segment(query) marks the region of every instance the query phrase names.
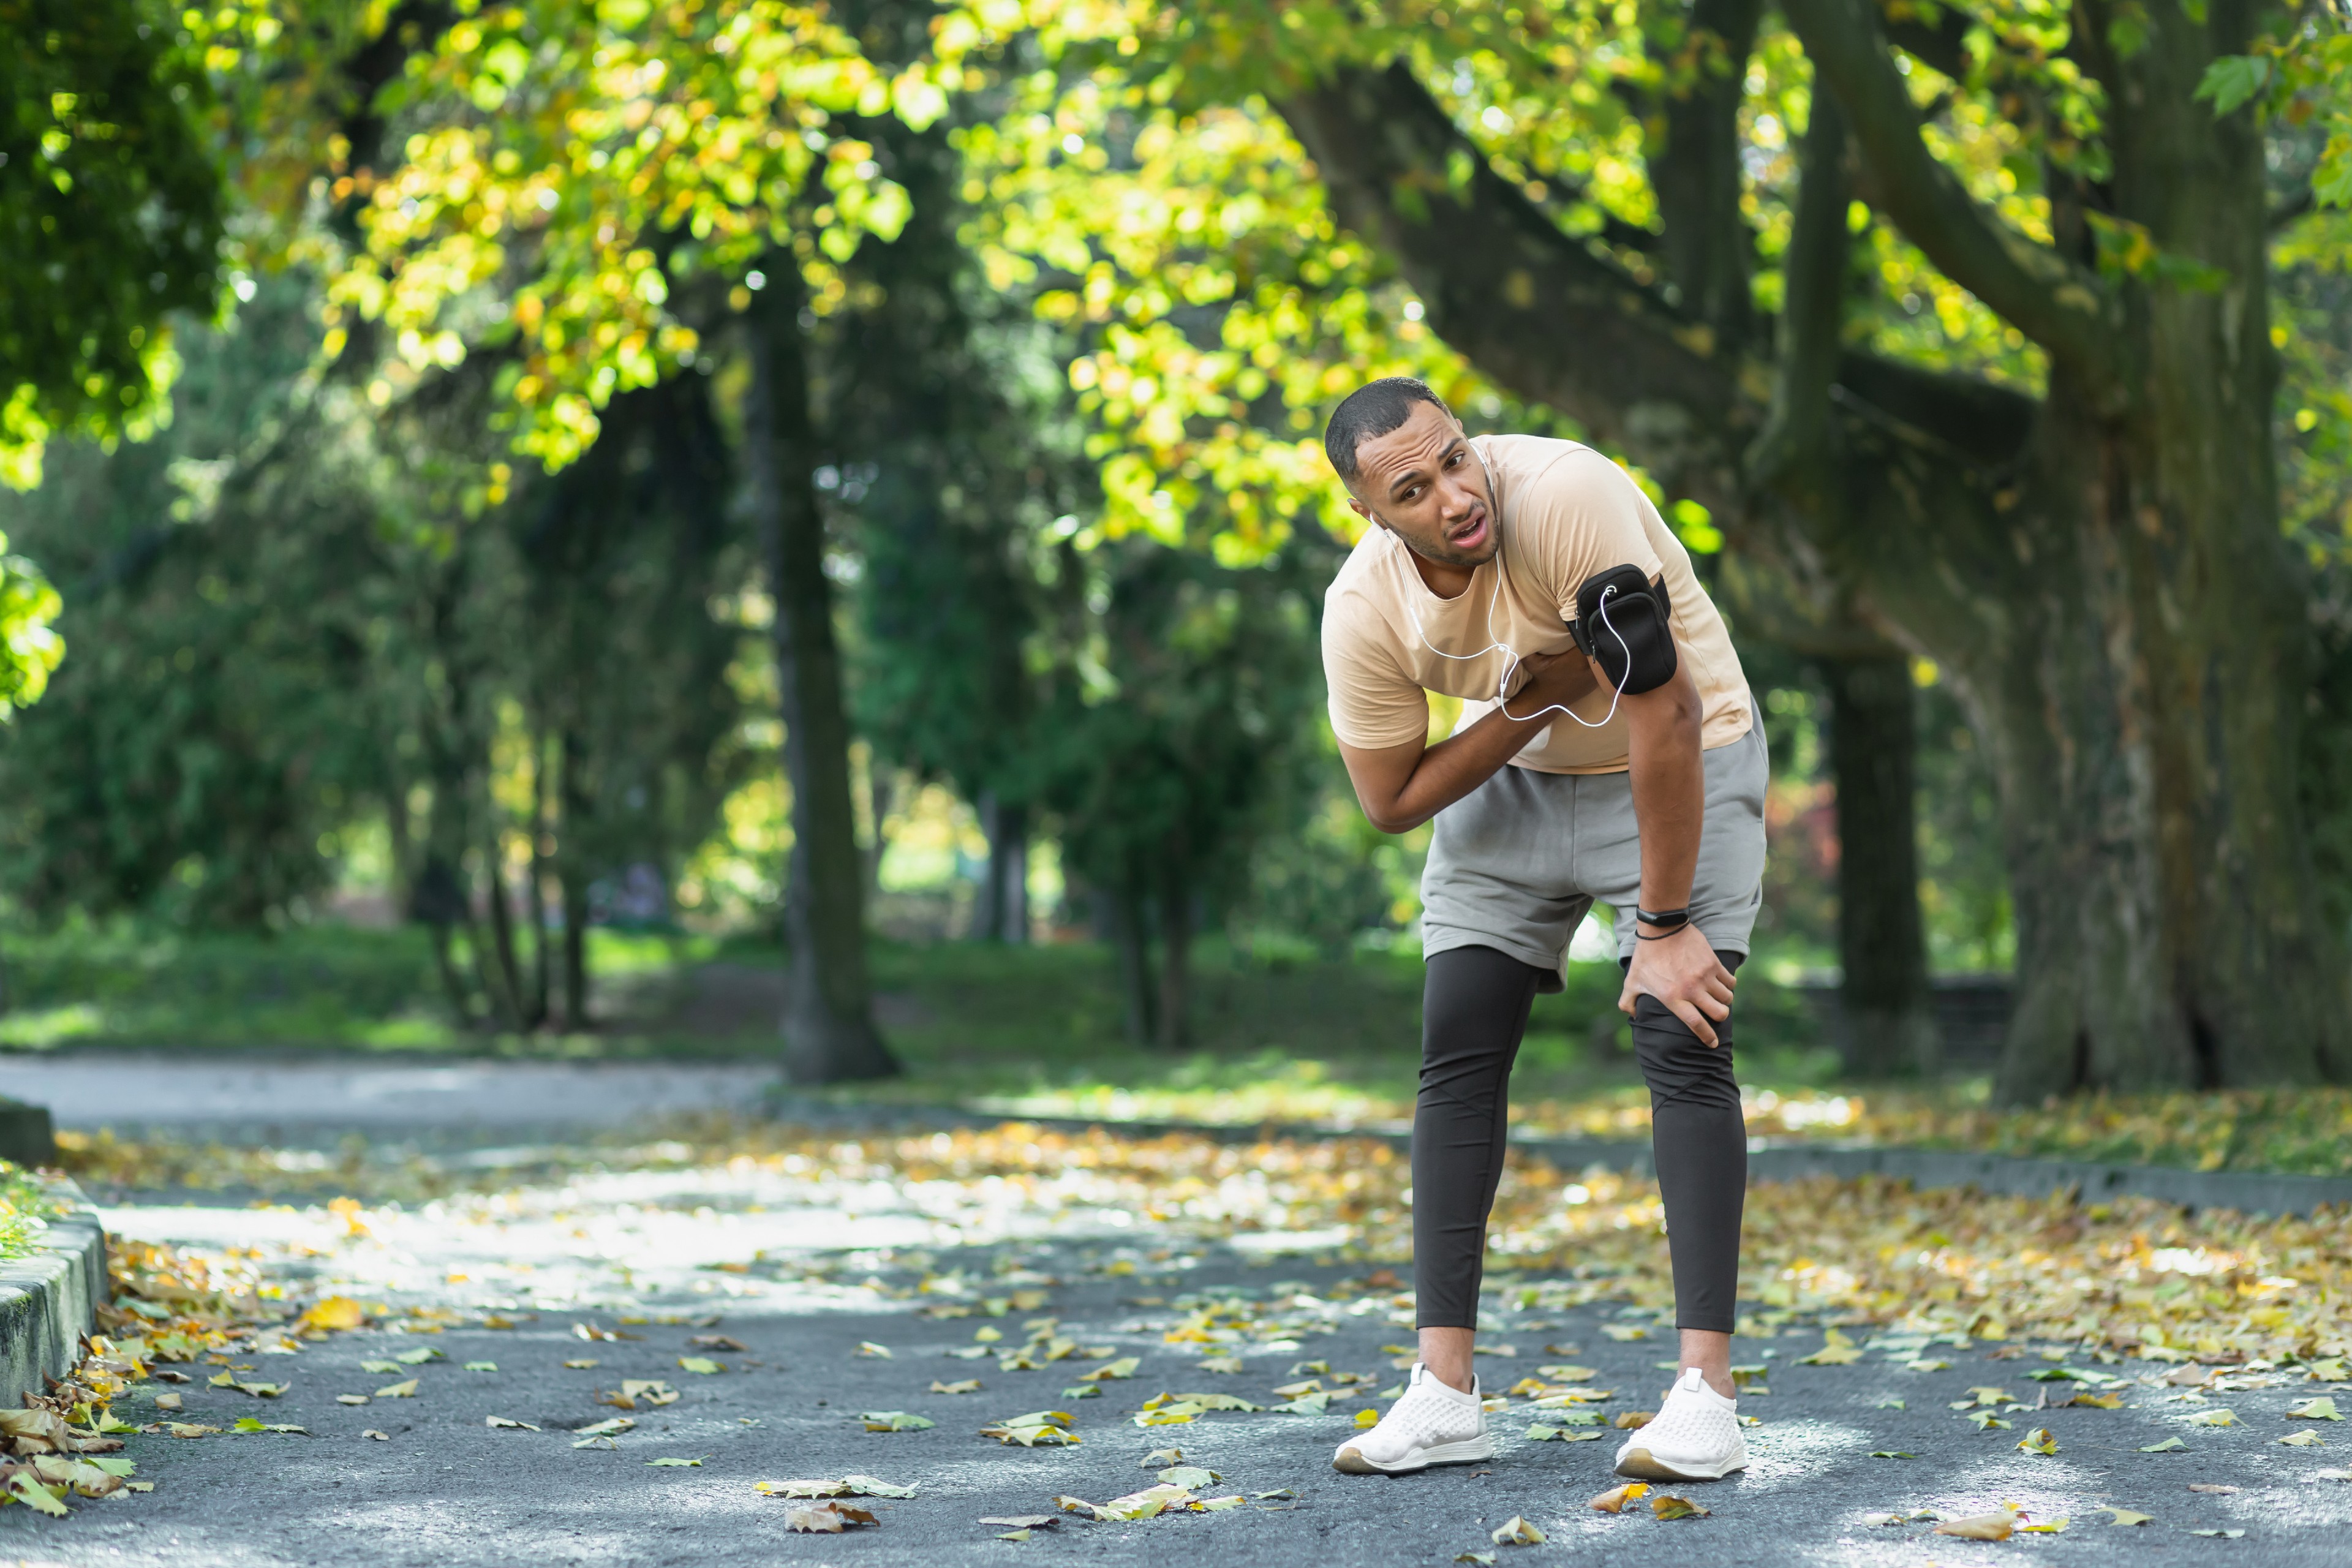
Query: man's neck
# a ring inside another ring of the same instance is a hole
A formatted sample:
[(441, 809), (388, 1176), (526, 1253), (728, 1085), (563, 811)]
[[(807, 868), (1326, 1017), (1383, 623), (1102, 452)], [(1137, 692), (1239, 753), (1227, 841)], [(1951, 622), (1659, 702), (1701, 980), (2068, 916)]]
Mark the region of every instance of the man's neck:
[(1434, 595), (1442, 599), (1454, 599), (1467, 592), (1478, 568), (1432, 560), (1407, 544), (1409, 558), (1424, 584)]

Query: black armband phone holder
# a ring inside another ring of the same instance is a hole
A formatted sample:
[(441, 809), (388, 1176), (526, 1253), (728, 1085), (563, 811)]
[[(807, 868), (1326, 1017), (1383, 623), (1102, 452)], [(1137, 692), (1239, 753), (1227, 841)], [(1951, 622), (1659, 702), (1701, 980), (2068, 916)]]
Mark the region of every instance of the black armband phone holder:
[(1678, 668), (1678, 656), (1670, 624), (1671, 605), (1663, 580), (1654, 584), (1640, 568), (1628, 563), (1593, 574), (1579, 587), (1576, 596), (1577, 616), (1569, 627), (1579, 649), (1596, 661), (1620, 694), (1641, 694), (1663, 685), (1673, 678)]

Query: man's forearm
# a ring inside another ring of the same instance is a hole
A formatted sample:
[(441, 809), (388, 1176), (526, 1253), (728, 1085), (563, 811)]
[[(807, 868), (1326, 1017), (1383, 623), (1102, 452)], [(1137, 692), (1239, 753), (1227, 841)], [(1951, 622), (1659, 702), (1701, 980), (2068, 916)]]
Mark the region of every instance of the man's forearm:
[(1702, 705), (1686, 671), (1663, 688), (1628, 700), (1631, 784), (1641, 849), (1641, 907), (1661, 911), (1686, 908), (1691, 895), (1703, 825), (1706, 790), (1701, 748)]
[(1469, 728), (1427, 749), (1392, 801), (1381, 813), (1366, 808), (1375, 826), (1389, 833), (1402, 833), (1423, 824), (1447, 806), (1468, 795), (1520, 752), (1545, 725), (1538, 720), (1511, 720), (1498, 708), (1483, 716)]

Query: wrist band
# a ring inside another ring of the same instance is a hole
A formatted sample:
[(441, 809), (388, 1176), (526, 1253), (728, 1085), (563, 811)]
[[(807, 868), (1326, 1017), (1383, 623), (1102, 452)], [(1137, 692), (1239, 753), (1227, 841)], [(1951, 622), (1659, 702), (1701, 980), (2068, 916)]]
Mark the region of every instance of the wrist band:
[(1656, 928), (1663, 933), (1676, 930), (1689, 923), (1691, 916), (1688, 908), (1661, 911), (1643, 910), (1637, 907), (1637, 922)]

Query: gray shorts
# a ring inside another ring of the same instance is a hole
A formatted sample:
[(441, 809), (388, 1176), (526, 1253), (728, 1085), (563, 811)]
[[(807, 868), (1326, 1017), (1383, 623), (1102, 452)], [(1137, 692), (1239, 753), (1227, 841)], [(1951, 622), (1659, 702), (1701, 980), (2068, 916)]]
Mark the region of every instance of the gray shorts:
[[(1468, 946), (1493, 947), (1535, 967), (1559, 971), (1571, 937), (1595, 900), (1625, 912), (1615, 924), (1620, 957), (1631, 954), (1641, 875), (1640, 848), (1629, 773), (1556, 774), (1507, 765), (1472, 794), (1438, 814), (1422, 882), (1423, 953)], [(1769, 763), (1760, 724), (1753, 724), (1745, 737), (1703, 753), (1706, 794), (1702, 837), (1690, 905), (1693, 921), (1717, 950), (1746, 953), (1760, 903), (1766, 847), (1763, 807)]]

